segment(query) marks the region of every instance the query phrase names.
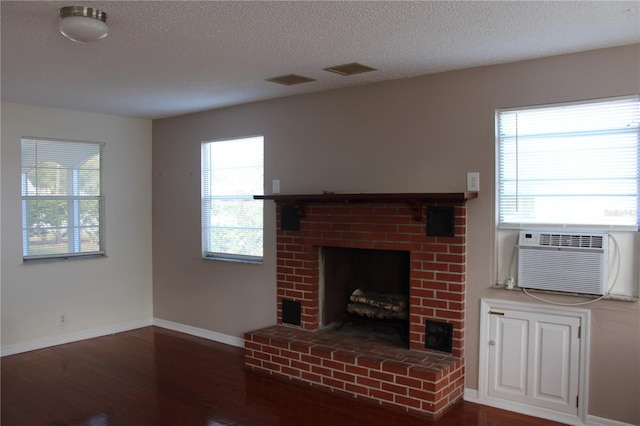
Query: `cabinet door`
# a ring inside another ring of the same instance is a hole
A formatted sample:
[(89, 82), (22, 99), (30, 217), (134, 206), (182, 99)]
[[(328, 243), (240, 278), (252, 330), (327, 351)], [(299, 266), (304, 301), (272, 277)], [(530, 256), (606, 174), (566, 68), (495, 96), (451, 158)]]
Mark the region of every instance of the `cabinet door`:
[(577, 414), (577, 405), (580, 352), (579, 338), (580, 322), (579, 318), (555, 317), (538, 315), (538, 319), (533, 324), (535, 331), (532, 337), (534, 342), (533, 363), (530, 367), (532, 371), (532, 396), (536, 406), (547, 408), (568, 413)]
[(488, 386), (488, 395), (495, 397), (573, 414), (577, 414), (577, 402), (579, 367), (579, 334), (580, 320), (576, 318), (517, 311), (504, 310), (490, 316)]

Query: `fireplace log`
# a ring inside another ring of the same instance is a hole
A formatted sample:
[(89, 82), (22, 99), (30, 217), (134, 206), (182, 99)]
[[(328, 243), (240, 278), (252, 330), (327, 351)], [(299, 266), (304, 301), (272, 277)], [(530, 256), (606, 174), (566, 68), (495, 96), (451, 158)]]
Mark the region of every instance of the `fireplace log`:
[(405, 310), (398, 312), (365, 304), (359, 303), (351, 303), (347, 305), (346, 311), (351, 314), (369, 318), (382, 319), (395, 319), (404, 320), (408, 319), (408, 312), (409, 311)]
[(356, 304), (362, 304), (399, 313), (407, 309), (408, 301), (407, 296), (399, 294), (382, 294), (369, 292), (365, 292), (360, 289), (356, 289), (350, 296), (350, 301)]

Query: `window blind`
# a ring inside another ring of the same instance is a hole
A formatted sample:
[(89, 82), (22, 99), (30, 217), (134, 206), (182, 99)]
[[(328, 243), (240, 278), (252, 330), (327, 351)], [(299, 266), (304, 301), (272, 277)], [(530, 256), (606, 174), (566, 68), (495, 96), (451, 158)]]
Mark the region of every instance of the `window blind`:
[(498, 110), (499, 221), (501, 225), (567, 225), (638, 227), (638, 157), (640, 117), (640, 106), (638, 96), (522, 109)]
[(263, 254), (263, 200), (253, 200), (253, 194), (262, 194), (264, 190), (263, 136), (202, 143), (202, 236), (204, 257), (251, 261), (261, 261)]
[(22, 170), (21, 177), (23, 255), (25, 260), (74, 256), (103, 253), (103, 200), (101, 180), (103, 143), (32, 139), (24, 138), (21, 145)]

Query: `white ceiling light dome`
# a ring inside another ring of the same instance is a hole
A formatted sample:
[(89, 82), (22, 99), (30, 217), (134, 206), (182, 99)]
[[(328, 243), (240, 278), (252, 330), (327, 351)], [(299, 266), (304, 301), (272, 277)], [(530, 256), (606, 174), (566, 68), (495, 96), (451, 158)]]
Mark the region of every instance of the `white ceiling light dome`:
[(92, 8), (80, 6), (68, 6), (59, 9), (60, 20), (59, 27), (61, 33), (68, 38), (76, 42), (84, 43), (96, 41), (105, 37), (108, 33), (108, 27), (106, 23), (107, 16), (105, 12)]

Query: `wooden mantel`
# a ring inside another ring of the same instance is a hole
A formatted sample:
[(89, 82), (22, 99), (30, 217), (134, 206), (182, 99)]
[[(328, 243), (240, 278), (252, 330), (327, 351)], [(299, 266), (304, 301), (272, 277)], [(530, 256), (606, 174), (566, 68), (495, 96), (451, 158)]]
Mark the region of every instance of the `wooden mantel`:
[(414, 219), (418, 220), (422, 220), (422, 216), (423, 206), (427, 204), (438, 204), (459, 205), (471, 199), (477, 198), (478, 192), (459, 192), (457, 193), (333, 193), (311, 194), (286, 194), (254, 195), (253, 199), (272, 200), (280, 205), (295, 206), (299, 217), (304, 217), (305, 205), (309, 203), (376, 203), (399, 202), (408, 204), (412, 210)]

